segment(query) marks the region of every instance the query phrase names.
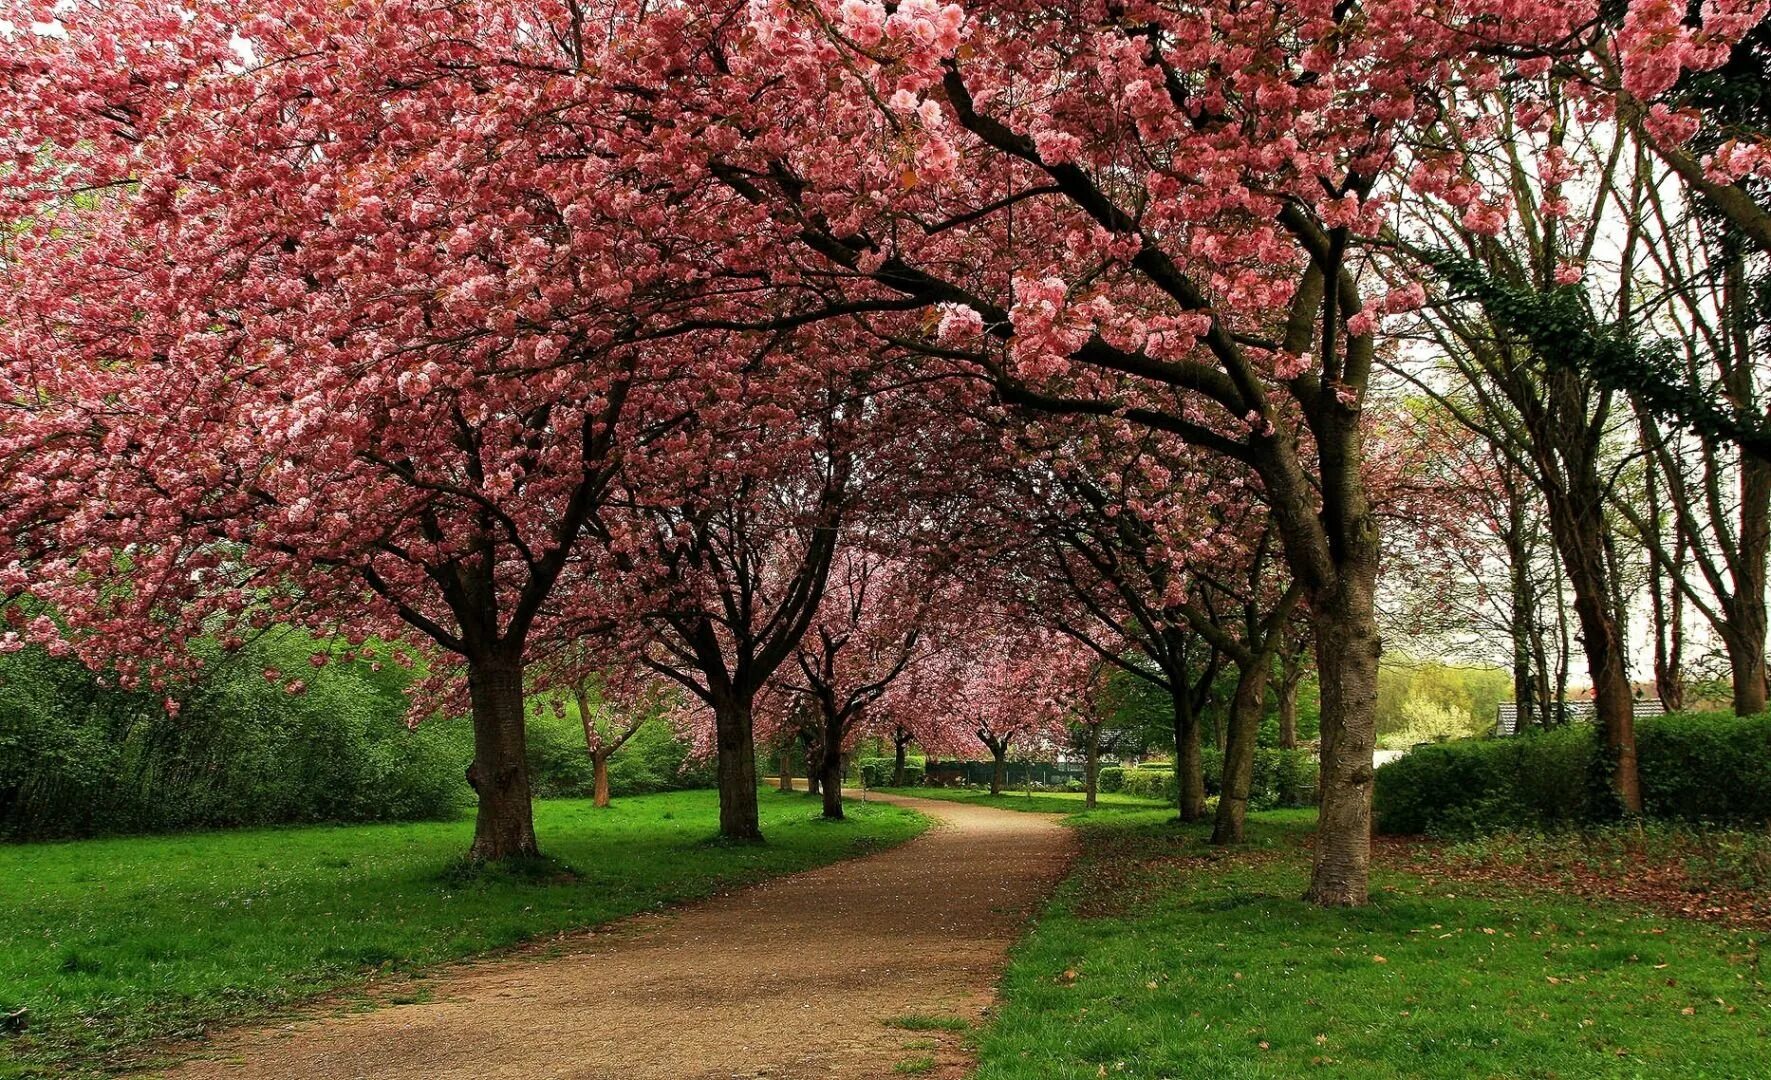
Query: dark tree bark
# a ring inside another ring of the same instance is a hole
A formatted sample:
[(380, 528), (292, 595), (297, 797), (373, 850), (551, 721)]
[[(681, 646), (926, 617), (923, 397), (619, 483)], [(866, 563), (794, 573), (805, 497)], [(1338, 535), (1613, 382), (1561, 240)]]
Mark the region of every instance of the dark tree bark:
[(824, 725), (821, 785), (823, 798), (822, 815), (825, 819), (840, 820), (844, 818), (842, 799), (842, 783), (845, 772), (845, 756), (842, 751), (846, 716), (826, 711)]
[(1206, 798), (1201, 750), (1200, 729), (1190, 690), (1184, 689), (1172, 698), (1174, 710), (1175, 770), (1177, 782), (1177, 813), (1180, 821), (1189, 823), (1203, 820), (1206, 813)]
[(992, 753), (993, 765), (990, 795), (1001, 795), (1007, 783), (1006, 757), (1013, 735), (998, 737), (985, 730), (981, 730), (977, 733), (979, 738)]
[(523, 671), (520, 662), (504, 657), (470, 658), (468, 676), (474, 734), (474, 758), (466, 777), (478, 796), (475, 832), (469, 855), (473, 861), (486, 862), (539, 855), (533, 824), (531, 789), (526, 753)]
[(742, 842), (761, 842), (763, 838), (759, 823), (751, 701), (733, 696), (715, 702), (715, 741), (718, 758), (717, 779), (720, 798), (720, 835), (727, 840)]
[(901, 728), (896, 728), (893, 736), (894, 748), (894, 760), (893, 787), (899, 787), (904, 786), (907, 763), (907, 746), (911, 738), (910, 733)]
[(785, 792), (790, 792), (794, 791), (793, 780), (792, 754), (790, 745), (784, 744), (779, 754), (778, 783), (778, 790)]

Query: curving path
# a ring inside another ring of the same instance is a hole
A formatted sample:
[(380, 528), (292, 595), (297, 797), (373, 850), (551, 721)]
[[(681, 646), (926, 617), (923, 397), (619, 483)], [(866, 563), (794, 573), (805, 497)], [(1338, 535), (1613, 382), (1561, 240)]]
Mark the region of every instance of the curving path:
[(700, 1080), (763, 1077), (785, 1080), (858, 1080), (894, 1076), (893, 1065), (933, 1057), (932, 1076), (963, 1076), (967, 1067), (959, 1033), (903, 1030), (886, 1022), (909, 1014), (957, 1017), (976, 1024), (1024, 922), (1065, 868), (1072, 852), (1071, 833), (1050, 816), (933, 800), (895, 799), (937, 820), (921, 837), (882, 853), (814, 870), (657, 915), (640, 916), (565, 940), (565, 955), (515, 955), (449, 968), (426, 981), (432, 1000), (221, 1036), (204, 1046), (205, 1056), (162, 1074), (180, 1078), (300, 1078), (304, 1080), (474, 1078), (611, 1080)]

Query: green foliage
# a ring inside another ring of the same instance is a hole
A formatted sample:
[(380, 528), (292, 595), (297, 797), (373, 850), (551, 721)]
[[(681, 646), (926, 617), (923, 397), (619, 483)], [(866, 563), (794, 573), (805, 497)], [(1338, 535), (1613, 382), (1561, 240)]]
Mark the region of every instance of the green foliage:
[(387, 969), (408, 970), (714, 893), (778, 874), (794, 872), (908, 839), (927, 824), (913, 812), (883, 804), (849, 805), (840, 825), (820, 821), (816, 807), (795, 796), (763, 790), (758, 802), (767, 845), (709, 846), (718, 823), (718, 801), (712, 792), (671, 793), (619, 800), (603, 811), (582, 800), (537, 803), (536, 829), (546, 856), (538, 874), (459, 873), (473, 823), (464, 816), (445, 822), (297, 827), (0, 847), (0, 1016), (26, 1006), (31, 1020), (25, 1034), (0, 1039), (0, 1076), (67, 1076), (137, 1064), (137, 1048), (150, 1040), (198, 1033), (207, 1025), (254, 1016), (322, 992), (361, 985)]
[[(31, 648), (0, 659), (0, 835), (16, 839), (315, 821), (362, 821), (443, 817), (452, 814), (471, 797), (463, 776), (472, 746), (465, 722), (435, 721), (411, 731), (404, 722), (408, 673), (397, 665), (334, 661), (313, 669), (308, 659), (325, 648), (304, 634), (269, 634), (232, 656), (206, 655), (207, 675), (182, 693), (181, 710), (171, 716), (156, 697), (104, 685), (79, 664)], [(295, 695), (264, 678), (267, 667), (302, 676), (306, 691)]]
[[(690, 760), (689, 749), (661, 717), (649, 718), (608, 761), (611, 794), (620, 797), (665, 791), (704, 788), (714, 786), (713, 761)], [(588, 797), (594, 793), (594, 768), (586, 746), (582, 727), (573, 704), (563, 717), (549, 708), (530, 715), (527, 726), (528, 754), (535, 794), (539, 797)]]
[[(1616, 818), (1618, 806), (1607, 785), (1608, 763), (1596, 727), (1581, 725), (1501, 739), (1475, 739), (1423, 747), (1378, 769), (1373, 803), (1379, 829), (1385, 833), (1459, 836), (1595, 824)], [(1771, 821), (1771, 714), (1746, 719), (1720, 713), (1691, 713), (1636, 720), (1638, 760), (1646, 816), (1657, 819), (1759, 824)]]
[(1093, 815), (1077, 823), (1084, 839), (1073, 872), (1014, 952), (990, 1026), (979, 1035), (979, 1080), (1158, 1080), (1195, 1077), (1456, 1080), (1472, 1077), (1589, 1078), (1741, 1078), (1771, 1075), (1771, 1043), (1762, 1036), (1769, 1000), (1758, 968), (1762, 933), (1729, 931), (1640, 911), (1506, 888), (1457, 887), (1378, 868), (1368, 908), (1323, 910), (1301, 899), (1311, 870), (1305, 841), (1314, 816), (1293, 810), (1250, 815), (1248, 852), (1210, 850), (1204, 826), (1175, 826), (1168, 811)]
[[(893, 787), (895, 768), (895, 757), (872, 757), (860, 759), (857, 765), (858, 774), (868, 788)], [(905, 767), (902, 786), (915, 787), (923, 784), (925, 777), (925, 768), (921, 762), (907, 759)]]
[[(1255, 750), (1248, 805), (1253, 809), (1298, 808), (1316, 805), (1319, 773), (1318, 758), (1314, 751), (1299, 749), (1288, 750), (1260, 747)], [(1208, 796), (1222, 793), (1223, 753), (1212, 746), (1201, 750), (1204, 785)]]
[(1123, 791), (1124, 780), (1126, 769), (1121, 766), (1102, 766), (1097, 775), (1097, 791), (1101, 793), (1117, 793)]
[(1378, 698), (1375, 713), (1380, 744), (1398, 749), (1444, 737), (1465, 738), (1493, 730), (1497, 704), (1511, 697), (1511, 676), (1501, 668), (1452, 666), (1438, 661), (1414, 661), (1403, 658), (1381, 664), (1378, 675)]
[(1172, 769), (1129, 768), (1124, 771), (1118, 791), (1135, 798), (1172, 804), (1178, 799), (1176, 778)]
[(1496, 278), (1479, 262), (1446, 250), (1424, 253), (1425, 260), (1454, 291), (1474, 299), (1494, 326), (1522, 340), (1546, 364), (1566, 366), (1608, 389), (1631, 396), (1651, 412), (1709, 439), (1734, 443), (1763, 460), (1771, 460), (1771, 429), (1760, 416), (1731, 406), (1726, 396), (1688, 377), (1682, 355), (1662, 341), (1639, 342), (1628, 326), (1601, 323), (1594, 315), (1583, 286), (1579, 283), (1542, 290)]

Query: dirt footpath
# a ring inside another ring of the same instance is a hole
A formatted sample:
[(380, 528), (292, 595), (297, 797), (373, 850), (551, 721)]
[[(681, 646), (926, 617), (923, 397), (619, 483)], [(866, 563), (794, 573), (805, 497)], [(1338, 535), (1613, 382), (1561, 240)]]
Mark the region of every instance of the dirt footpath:
[(893, 1076), (894, 1064), (934, 1059), (924, 1076), (959, 1077), (967, 1072), (961, 1033), (903, 1029), (887, 1022), (908, 1015), (956, 1017), (977, 1024), (1009, 948), (1070, 859), (1072, 835), (1051, 817), (948, 802), (905, 800), (938, 821), (926, 834), (887, 852), (788, 877), (663, 914), (642, 916), (565, 941), (565, 955), (519, 955), (444, 969), (423, 983), (434, 996), (426, 1002), (221, 1035), (205, 1046), (204, 1056), (162, 1074), (186, 1080), (201, 1078), (459, 1078), (661, 1080), (768, 1077), (777, 1080), (860, 1080)]

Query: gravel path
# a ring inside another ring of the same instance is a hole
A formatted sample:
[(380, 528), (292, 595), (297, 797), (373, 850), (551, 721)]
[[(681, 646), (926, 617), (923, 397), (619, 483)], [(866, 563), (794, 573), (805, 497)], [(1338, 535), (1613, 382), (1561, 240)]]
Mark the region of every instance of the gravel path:
[(637, 917), (564, 940), (564, 955), (517, 955), (445, 969), (424, 982), (431, 1000), (220, 1036), (204, 1046), (204, 1056), (163, 1074), (186, 1080), (202, 1078), (475, 1078), (615, 1080), (702, 1080), (767, 1077), (777, 1080), (859, 1080), (893, 1076), (893, 1065), (933, 1059), (923, 1076), (962, 1077), (968, 1070), (960, 1032), (906, 1030), (887, 1021), (910, 1015), (961, 1018), (975, 1025), (991, 1000), (992, 985), (1025, 921), (1064, 869), (1072, 852), (1072, 835), (1051, 816), (929, 800), (895, 799), (937, 819), (924, 835), (883, 853), (788, 877), (666, 913)]

